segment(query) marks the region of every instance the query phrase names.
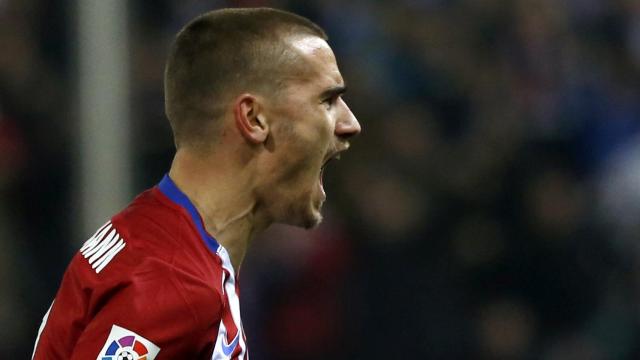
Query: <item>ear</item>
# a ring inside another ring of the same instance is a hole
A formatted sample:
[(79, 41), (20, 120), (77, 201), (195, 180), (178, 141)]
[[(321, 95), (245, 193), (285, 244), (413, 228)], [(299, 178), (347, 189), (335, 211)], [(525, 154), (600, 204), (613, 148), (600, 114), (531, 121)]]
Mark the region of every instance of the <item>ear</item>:
[(241, 135), (248, 141), (252, 143), (257, 144), (265, 142), (269, 132), (269, 128), (259, 103), (258, 99), (254, 96), (250, 94), (241, 94), (236, 100), (234, 104), (234, 115), (236, 125)]

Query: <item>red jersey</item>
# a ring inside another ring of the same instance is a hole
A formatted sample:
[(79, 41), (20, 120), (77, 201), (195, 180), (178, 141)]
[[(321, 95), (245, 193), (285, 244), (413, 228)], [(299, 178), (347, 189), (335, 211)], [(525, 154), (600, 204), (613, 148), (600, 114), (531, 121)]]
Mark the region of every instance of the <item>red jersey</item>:
[(237, 280), (227, 252), (205, 229), (202, 220), (195, 207), (167, 175), (157, 186), (141, 194), (124, 210), (115, 216), (87, 240), (72, 260), (64, 275), (60, 288), (40, 327), (34, 350), (33, 359), (161, 360), (166, 359), (248, 359), (247, 346), (240, 316)]

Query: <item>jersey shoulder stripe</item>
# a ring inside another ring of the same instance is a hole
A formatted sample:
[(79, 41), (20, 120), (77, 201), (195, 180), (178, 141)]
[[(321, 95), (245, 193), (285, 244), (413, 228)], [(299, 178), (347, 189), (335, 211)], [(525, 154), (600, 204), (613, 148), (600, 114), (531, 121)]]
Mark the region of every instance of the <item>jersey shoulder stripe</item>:
[(80, 252), (82, 255), (89, 263), (96, 273), (100, 273), (126, 245), (125, 241), (120, 235), (110, 221), (109, 221), (98, 229), (94, 235), (87, 240), (81, 248)]

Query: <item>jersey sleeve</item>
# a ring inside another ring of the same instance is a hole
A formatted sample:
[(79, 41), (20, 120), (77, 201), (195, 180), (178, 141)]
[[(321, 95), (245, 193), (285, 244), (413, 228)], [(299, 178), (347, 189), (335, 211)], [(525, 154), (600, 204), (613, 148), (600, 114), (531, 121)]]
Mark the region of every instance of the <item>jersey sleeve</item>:
[[(198, 352), (202, 351), (201, 344), (206, 333), (204, 325), (198, 317), (198, 311), (190, 301), (192, 299), (185, 291), (184, 286), (190, 279), (184, 274), (179, 274), (165, 264), (156, 263), (145, 266), (144, 270), (135, 274), (133, 280), (119, 289), (115, 289), (108, 301), (100, 308), (79, 338), (71, 357), (72, 360), (89, 359), (106, 355), (115, 340), (118, 348), (123, 346), (121, 339), (132, 336), (146, 346), (146, 352), (157, 352), (157, 359), (198, 358)], [(216, 294), (210, 294), (212, 298)]]
[(140, 359), (155, 360), (184, 358), (199, 359), (210, 353), (215, 339), (207, 339), (209, 328), (215, 324), (221, 311), (220, 297), (196, 277), (170, 262), (151, 257), (141, 258), (124, 254), (98, 274), (88, 264), (85, 258), (79, 253), (71, 263), (48, 315), (34, 352), (34, 359), (83, 359), (116, 360), (123, 351), (135, 350)]

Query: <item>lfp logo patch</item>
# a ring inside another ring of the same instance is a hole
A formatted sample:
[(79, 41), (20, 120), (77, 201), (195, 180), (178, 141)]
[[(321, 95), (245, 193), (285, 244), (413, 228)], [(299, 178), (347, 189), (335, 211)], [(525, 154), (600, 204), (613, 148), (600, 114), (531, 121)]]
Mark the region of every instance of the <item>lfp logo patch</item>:
[(127, 329), (113, 325), (108, 338), (105, 344), (96, 360), (154, 360), (161, 349), (143, 337)]

